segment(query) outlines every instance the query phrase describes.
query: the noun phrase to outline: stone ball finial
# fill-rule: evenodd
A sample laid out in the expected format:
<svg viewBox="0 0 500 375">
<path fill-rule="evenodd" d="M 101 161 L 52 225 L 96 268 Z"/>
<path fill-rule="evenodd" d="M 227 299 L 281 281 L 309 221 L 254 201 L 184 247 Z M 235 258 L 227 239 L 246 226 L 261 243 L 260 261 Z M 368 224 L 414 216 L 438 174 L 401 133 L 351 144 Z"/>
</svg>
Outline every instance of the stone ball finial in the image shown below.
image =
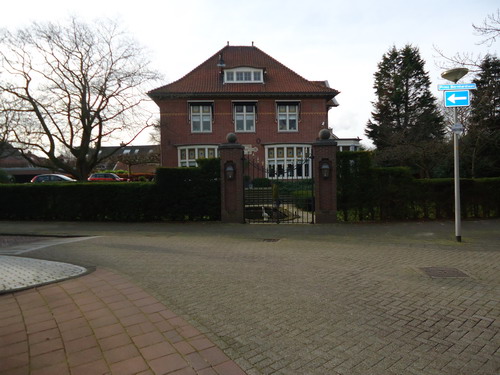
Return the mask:
<svg viewBox="0 0 500 375">
<path fill-rule="evenodd" d="M 321 129 L 319 133 L 319 139 L 322 140 L 326 140 L 330 139 L 331 135 L 330 131 L 327 129 Z"/>
<path fill-rule="evenodd" d="M 236 143 L 237 139 L 237 137 L 235 133 L 228 133 L 226 137 L 227 142 L 230 143 Z"/>
</svg>

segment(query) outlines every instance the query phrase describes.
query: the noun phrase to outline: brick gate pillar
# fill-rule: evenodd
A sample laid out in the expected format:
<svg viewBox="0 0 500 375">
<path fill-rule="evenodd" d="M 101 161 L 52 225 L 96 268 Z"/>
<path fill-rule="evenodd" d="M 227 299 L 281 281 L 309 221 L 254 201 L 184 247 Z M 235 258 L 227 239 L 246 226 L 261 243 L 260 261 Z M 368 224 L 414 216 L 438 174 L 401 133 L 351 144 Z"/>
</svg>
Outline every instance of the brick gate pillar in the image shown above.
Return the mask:
<svg viewBox="0 0 500 375">
<path fill-rule="evenodd" d="M 315 222 L 319 224 L 336 222 L 337 218 L 337 191 L 336 162 L 337 142 L 330 138 L 331 132 L 326 129 L 322 129 L 319 134 L 319 140 L 312 144 L 312 153 L 314 157 L 313 162 L 313 170 L 315 194 Z"/>
<path fill-rule="evenodd" d="M 244 147 L 240 144 L 236 143 L 238 137 L 233 133 L 229 133 L 226 138 L 228 142 L 219 146 L 219 153 L 221 160 L 221 221 L 225 223 L 244 223 L 244 190 L 243 173 Z"/>
</svg>

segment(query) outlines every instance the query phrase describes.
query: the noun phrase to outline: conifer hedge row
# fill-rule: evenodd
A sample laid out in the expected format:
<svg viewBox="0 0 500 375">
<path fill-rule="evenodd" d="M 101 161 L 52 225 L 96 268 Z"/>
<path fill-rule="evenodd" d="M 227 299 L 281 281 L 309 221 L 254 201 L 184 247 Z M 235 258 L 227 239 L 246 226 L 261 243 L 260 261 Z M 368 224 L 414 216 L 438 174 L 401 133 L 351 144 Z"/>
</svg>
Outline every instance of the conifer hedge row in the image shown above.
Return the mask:
<svg viewBox="0 0 500 375">
<path fill-rule="evenodd" d="M 409 169 L 401 167 L 383 168 L 376 168 L 372 167 L 370 152 L 342 152 L 337 155 L 338 196 L 337 200 L 340 220 L 347 221 L 381 220 L 450 219 L 454 218 L 454 182 L 453 178 L 443 179 L 414 179 Z M 461 212 L 463 218 L 485 218 L 500 217 L 500 178 L 483 178 L 481 179 L 461 179 L 460 185 L 461 191 Z"/>
</svg>

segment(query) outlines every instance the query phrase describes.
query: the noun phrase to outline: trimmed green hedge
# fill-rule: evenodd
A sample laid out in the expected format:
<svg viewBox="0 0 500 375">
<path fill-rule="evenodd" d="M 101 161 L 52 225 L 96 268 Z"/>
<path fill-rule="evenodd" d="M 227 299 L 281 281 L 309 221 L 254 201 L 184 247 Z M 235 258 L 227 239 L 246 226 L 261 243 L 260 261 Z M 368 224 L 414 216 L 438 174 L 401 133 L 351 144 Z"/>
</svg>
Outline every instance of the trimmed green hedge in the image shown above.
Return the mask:
<svg viewBox="0 0 500 375">
<path fill-rule="evenodd" d="M 401 167 L 383 168 L 372 168 L 371 154 L 367 152 L 343 152 L 337 154 L 338 161 L 337 166 L 338 195 L 337 199 L 339 214 L 339 220 L 348 221 L 379 220 L 434 219 L 454 219 L 454 179 L 414 179 L 409 169 Z M 483 178 L 481 179 L 461 179 L 460 183 L 461 195 L 461 213 L 464 218 L 488 218 L 500 216 L 500 178 Z"/>
<path fill-rule="evenodd" d="M 207 159 L 199 161 L 200 168 L 158 168 L 155 182 L 38 184 L 0 184 L 0 220 L 55 220 L 78 221 L 143 221 L 184 220 L 220 220 L 220 159 Z M 454 179 L 414 179 L 407 168 L 372 168 L 370 152 L 344 152 L 338 154 L 338 197 L 339 221 L 429 219 L 452 219 L 454 215 Z M 500 178 L 461 179 L 461 210 L 464 218 L 485 218 L 500 217 Z M 275 192 L 301 199 L 300 208 L 308 210 L 312 208 L 311 179 L 293 183 L 285 181 L 273 184 Z"/>
<path fill-rule="evenodd" d="M 102 183 L 0 184 L 0 220 L 51 220 L 74 221 L 151 221 L 174 220 L 220 220 L 220 199 L 219 162 L 203 163 L 202 168 L 160 168 L 157 172 L 157 183 L 143 182 Z"/>
<path fill-rule="evenodd" d="M 168 220 L 220 220 L 220 200 L 220 162 L 217 158 L 216 161 L 211 161 L 201 165 L 201 168 L 159 168 L 157 171 L 157 184 L 163 198 L 158 204 L 161 211 L 168 213 Z"/>
</svg>

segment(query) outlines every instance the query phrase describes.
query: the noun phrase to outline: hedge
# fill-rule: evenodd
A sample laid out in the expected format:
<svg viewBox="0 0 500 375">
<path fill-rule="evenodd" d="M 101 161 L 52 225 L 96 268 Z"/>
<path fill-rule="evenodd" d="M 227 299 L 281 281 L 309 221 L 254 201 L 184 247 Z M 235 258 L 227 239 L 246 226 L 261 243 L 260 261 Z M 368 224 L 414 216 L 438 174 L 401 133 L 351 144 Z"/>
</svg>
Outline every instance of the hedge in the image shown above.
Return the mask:
<svg viewBox="0 0 500 375">
<path fill-rule="evenodd" d="M 174 220 L 220 220 L 220 200 L 219 171 L 217 162 L 205 163 L 202 168 L 160 168 L 157 172 L 157 183 L 145 182 L 76 183 L 10 184 L 0 184 L 0 220 L 50 220 L 73 221 L 151 221 Z"/>
<path fill-rule="evenodd" d="M 199 161 L 200 168 L 161 168 L 157 170 L 156 183 L 146 182 L 42 184 L 0 184 L 0 220 L 128 221 L 197 220 L 220 220 L 220 159 L 208 159 Z M 454 218 L 454 179 L 414 179 L 407 168 L 372 168 L 370 152 L 344 152 L 338 154 L 337 172 L 338 176 L 338 199 L 339 221 L 385 220 L 448 219 Z M 461 210 L 463 218 L 485 218 L 500 217 L 500 178 L 461 179 Z M 300 184 L 284 182 L 273 185 L 279 193 L 301 198 L 300 208 L 308 210 L 312 207 L 311 180 L 303 180 Z M 261 180 L 262 185 L 268 185 L 268 181 Z"/>
<path fill-rule="evenodd" d="M 339 214 L 339 220 L 346 221 L 379 220 L 434 219 L 452 219 L 454 215 L 454 179 L 414 179 L 409 169 L 401 167 L 383 168 L 373 168 L 370 152 L 342 152 L 337 155 L 337 168 L 338 194 L 337 199 Z M 461 195 L 461 213 L 464 218 L 491 218 L 500 216 L 500 178 L 483 178 L 481 179 L 461 179 L 460 183 Z"/>
</svg>

